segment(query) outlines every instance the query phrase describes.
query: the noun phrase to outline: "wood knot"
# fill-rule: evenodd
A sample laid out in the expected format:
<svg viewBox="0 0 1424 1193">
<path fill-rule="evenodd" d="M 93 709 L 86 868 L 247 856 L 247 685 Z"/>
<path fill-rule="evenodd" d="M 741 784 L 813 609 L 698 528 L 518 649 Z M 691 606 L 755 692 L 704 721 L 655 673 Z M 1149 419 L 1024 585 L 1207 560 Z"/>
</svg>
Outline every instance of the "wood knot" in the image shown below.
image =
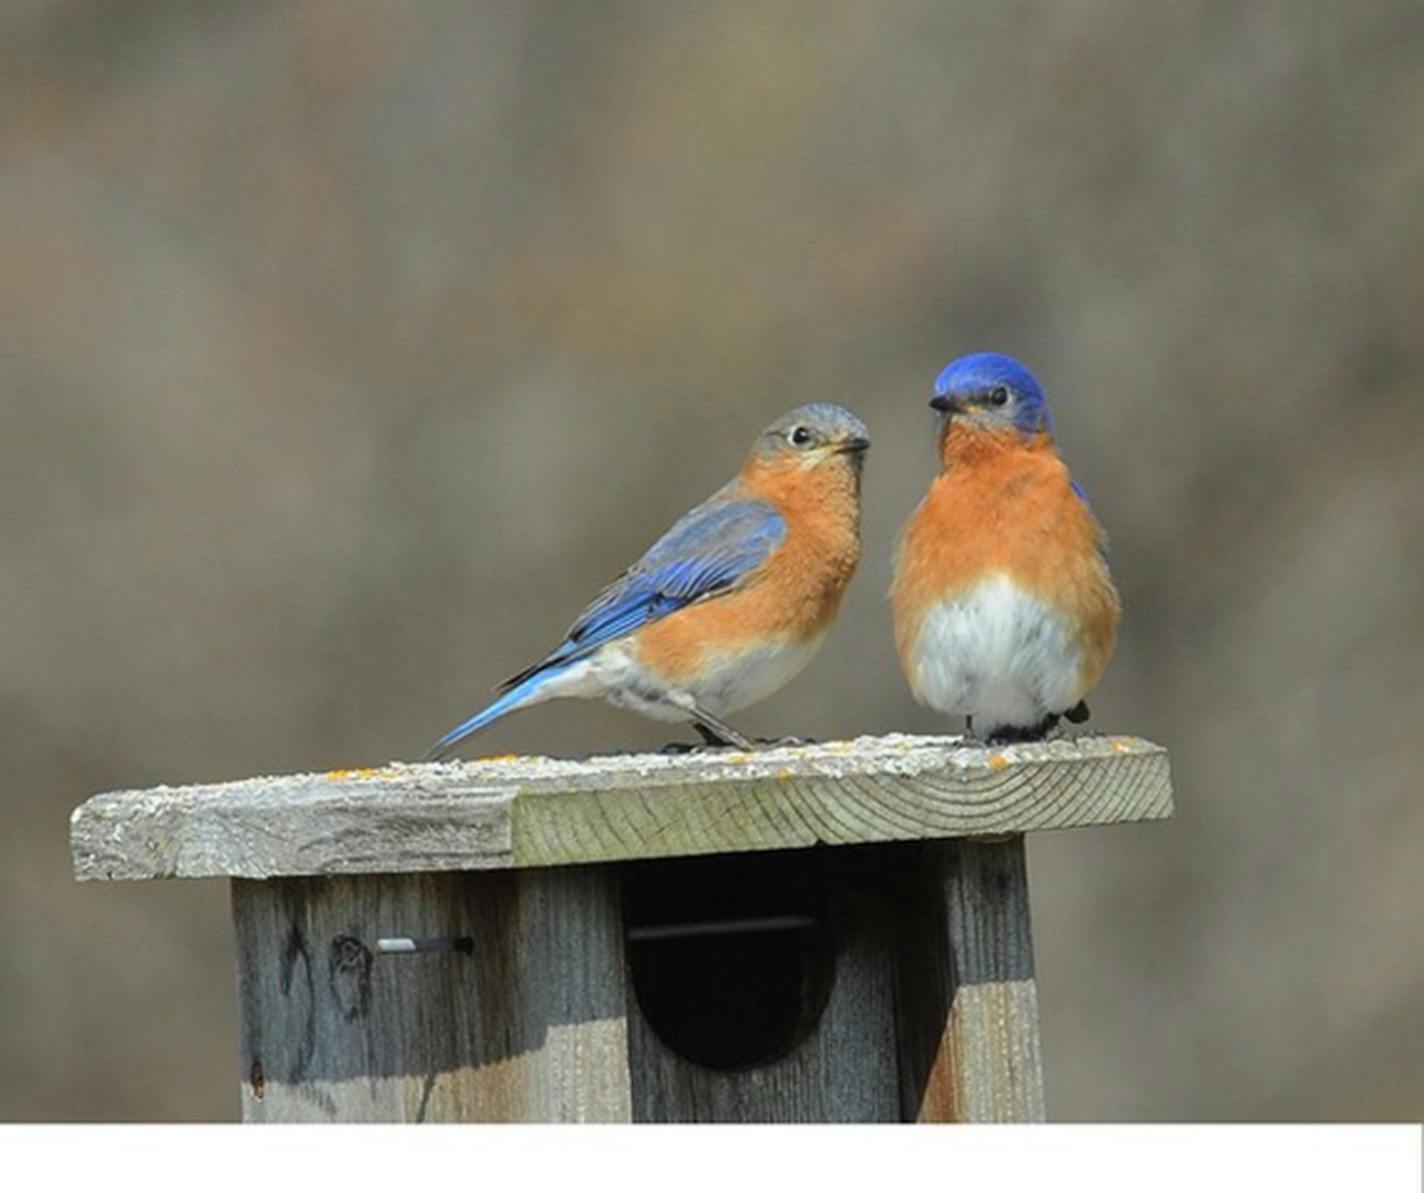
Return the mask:
<svg viewBox="0 0 1424 1193">
<path fill-rule="evenodd" d="M 366 1017 L 370 1011 L 371 991 L 371 974 L 373 955 L 363 942 L 353 936 L 343 935 L 332 938 L 328 958 L 328 982 L 331 993 L 343 1018 L 349 1023 Z"/>
</svg>

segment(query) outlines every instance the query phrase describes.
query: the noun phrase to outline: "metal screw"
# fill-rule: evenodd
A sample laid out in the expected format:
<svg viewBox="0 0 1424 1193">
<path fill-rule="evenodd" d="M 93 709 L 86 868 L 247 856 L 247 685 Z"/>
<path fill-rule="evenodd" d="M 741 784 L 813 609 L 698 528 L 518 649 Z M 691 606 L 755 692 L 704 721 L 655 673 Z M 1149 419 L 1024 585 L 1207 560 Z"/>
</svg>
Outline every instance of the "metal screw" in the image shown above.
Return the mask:
<svg viewBox="0 0 1424 1193">
<path fill-rule="evenodd" d="M 435 952 L 455 952 L 468 955 L 473 953 L 474 945 L 473 938 L 468 936 L 440 937 L 403 937 L 379 938 L 376 943 L 376 952 L 383 954 L 405 954 Z"/>
</svg>

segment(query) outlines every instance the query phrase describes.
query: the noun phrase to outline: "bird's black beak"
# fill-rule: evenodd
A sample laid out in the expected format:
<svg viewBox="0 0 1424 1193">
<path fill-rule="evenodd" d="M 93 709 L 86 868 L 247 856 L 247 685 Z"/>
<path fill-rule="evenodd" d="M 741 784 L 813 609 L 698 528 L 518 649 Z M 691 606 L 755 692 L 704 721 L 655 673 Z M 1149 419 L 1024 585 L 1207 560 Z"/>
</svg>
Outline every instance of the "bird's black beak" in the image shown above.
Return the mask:
<svg viewBox="0 0 1424 1193">
<path fill-rule="evenodd" d="M 865 452 L 870 447 L 870 441 L 867 437 L 856 436 L 843 441 L 839 450 L 844 453 L 857 454 Z"/>
<path fill-rule="evenodd" d="M 936 411 L 942 413 L 963 413 L 965 407 L 957 398 L 947 395 L 937 395 L 929 401 L 929 406 Z"/>
</svg>

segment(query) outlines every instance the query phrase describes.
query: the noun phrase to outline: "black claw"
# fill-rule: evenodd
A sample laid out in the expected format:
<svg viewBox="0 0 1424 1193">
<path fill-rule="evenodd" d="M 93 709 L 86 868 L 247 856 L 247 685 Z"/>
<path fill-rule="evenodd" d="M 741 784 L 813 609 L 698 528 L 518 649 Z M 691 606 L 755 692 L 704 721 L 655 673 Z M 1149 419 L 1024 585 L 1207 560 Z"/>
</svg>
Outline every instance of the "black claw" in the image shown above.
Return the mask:
<svg viewBox="0 0 1424 1193">
<path fill-rule="evenodd" d="M 1090 716 L 1089 708 L 1084 700 L 1080 701 L 1062 714 L 1070 723 L 1079 724 L 1086 722 Z"/>
<path fill-rule="evenodd" d="M 694 743 L 682 742 L 669 742 L 663 746 L 659 752 L 664 755 L 679 756 L 695 752 L 703 747 Z"/>
</svg>

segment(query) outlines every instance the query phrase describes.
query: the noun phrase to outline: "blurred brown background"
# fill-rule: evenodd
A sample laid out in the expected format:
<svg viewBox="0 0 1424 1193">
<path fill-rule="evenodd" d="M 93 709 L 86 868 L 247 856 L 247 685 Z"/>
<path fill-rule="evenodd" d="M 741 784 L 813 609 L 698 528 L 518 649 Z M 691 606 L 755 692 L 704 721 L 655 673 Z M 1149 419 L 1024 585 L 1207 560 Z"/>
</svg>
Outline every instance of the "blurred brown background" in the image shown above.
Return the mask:
<svg viewBox="0 0 1424 1193">
<path fill-rule="evenodd" d="M 1055 402 L 1063 448 L 1110 530 L 1128 617 L 1092 727 L 1143 733 L 1172 747 L 1180 811 L 1172 824 L 1042 835 L 1030 847 L 1051 1115 L 1061 1119 L 1419 1118 L 1424 1112 L 1424 803 L 1419 784 L 1424 650 L 1424 9 L 1414 0 L 1321 4 L 952 3 L 456 4 L 9 1 L 0 10 L 0 1066 L 0 1118 L 232 1118 L 237 1109 L 227 892 L 219 883 L 77 886 L 68 879 L 66 816 L 94 790 L 409 759 L 555 640 L 585 599 L 730 473 L 759 426 L 801 400 L 842 401 L 871 423 L 865 561 L 836 635 L 805 677 L 743 720 L 751 731 L 829 736 L 950 727 L 912 704 L 897 670 L 884 598 L 894 534 L 931 476 L 929 380 L 952 355 L 992 347 L 1029 361 Z M 669 730 L 610 709 L 558 705 L 509 719 L 481 747 L 567 753 L 662 744 Z"/>
</svg>

